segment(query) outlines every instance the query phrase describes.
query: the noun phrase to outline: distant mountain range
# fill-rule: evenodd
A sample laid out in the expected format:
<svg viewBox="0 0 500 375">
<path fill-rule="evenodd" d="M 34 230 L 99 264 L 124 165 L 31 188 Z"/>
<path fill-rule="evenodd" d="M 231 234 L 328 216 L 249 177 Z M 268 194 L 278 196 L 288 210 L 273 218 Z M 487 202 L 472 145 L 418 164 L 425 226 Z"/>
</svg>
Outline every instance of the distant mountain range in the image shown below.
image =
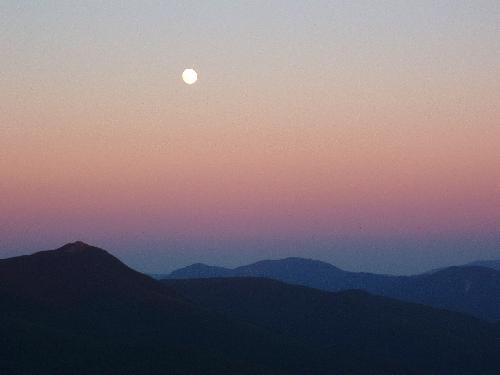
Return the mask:
<svg viewBox="0 0 500 375">
<path fill-rule="evenodd" d="M 333 293 L 261 278 L 178 280 L 157 281 L 129 268 L 104 250 L 77 241 L 57 249 L 31 255 L 0 260 L 0 374 L 7 374 L 350 374 L 448 374 L 461 375 L 476 373 L 491 375 L 500 373 L 500 330 L 497 326 L 466 315 L 353 291 Z"/>
<path fill-rule="evenodd" d="M 396 276 L 350 272 L 342 270 L 330 264 L 321 261 L 299 258 L 288 258 L 279 260 L 266 260 L 233 269 L 209 266 L 199 263 L 174 271 L 164 279 L 183 279 L 225 277 L 262 277 L 274 279 L 288 283 L 306 286 L 327 291 L 339 291 L 353 289 L 359 289 L 375 294 L 412 302 L 426 304 L 432 306 L 470 314 L 480 318 L 495 321 L 500 321 L 500 272 L 491 268 L 474 266 L 451 267 L 415 276 Z"/>
</svg>

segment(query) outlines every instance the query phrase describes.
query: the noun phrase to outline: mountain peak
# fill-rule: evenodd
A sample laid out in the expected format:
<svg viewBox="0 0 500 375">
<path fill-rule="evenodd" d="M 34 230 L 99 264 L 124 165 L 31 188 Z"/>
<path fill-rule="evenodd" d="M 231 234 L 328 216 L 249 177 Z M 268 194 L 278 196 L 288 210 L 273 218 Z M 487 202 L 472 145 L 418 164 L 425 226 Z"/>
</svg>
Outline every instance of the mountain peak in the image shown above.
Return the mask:
<svg viewBox="0 0 500 375">
<path fill-rule="evenodd" d="M 85 243 L 81 241 L 68 243 L 57 249 L 41 251 L 33 254 L 0 260 L 0 285 L 17 293 L 31 296 L 35 300 L 42 300 L 57 303 L 72 301 L 76 303 L 81 303 L 94 296 L 124 296 L 141 300 L 152 298 L 151 294 L 154 290 L 163 295 L 172 295 L 171 291 L 165 291 L 163 286 L 157 283 L 149 277 L 130 268 L 105 250 Z"/>
<path fill-rule="evenodd" d="M 227 277 L 233 275 L 233 270 L 222 267 L 212 266 L 202 263 L 196 263 L 174 271 L 169 275 L 168 274 L 167 278 L 199 278 L 222 277 Z"/>
<path fill-rule="evenodd" d="M 346 272 L 331 264 L 317 260 L 307 258 L 293 257 L 289 257 L 281 259 L 263 260 L 249 265 L 236 268 L 237 271 L 250 272 L 271 272 L 279 271 L 288 272 L 292 269 L 296 270 L 301 273 L 306 272 Z"/>
<path fill-rule="evenodd" d="M 96 249 L 96 247 L 90 245 L 82 241 L 76 241 L 74 242 L 68 243 L 57 249 L 59 251 L 70 252 L 79 252 L 86 251 L 94 249 Z"/>
<path fill-rule="evenodd" d="M 94 259 L 94 260 L 99 259 L 103 260 L 104 259 L 111 260 L 114 262 L 119 262 L 119 260 L 117 259 L 107 251 L 99 247 L 88 244 L 82 241 L 74 241 L 66 244 L 54 250 L 48 250 L 33 254 L 33 255 L 37 256 L 44 256 L 48 255 L 72 258 L 75 257 L 82 257 L 87 260 Z"/>
</svg>

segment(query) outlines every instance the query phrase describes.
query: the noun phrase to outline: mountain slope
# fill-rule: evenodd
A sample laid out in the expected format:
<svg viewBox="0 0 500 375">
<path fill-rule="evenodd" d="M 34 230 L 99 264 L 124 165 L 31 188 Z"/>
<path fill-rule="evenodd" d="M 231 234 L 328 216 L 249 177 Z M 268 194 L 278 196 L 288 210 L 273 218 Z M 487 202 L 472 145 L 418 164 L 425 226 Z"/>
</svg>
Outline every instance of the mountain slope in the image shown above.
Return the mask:
<svg viewBox="0 0 500 375">
<path fill-rule="evenodd" d="M 472 267 L 451 267 L 429 274 L 425 274 L 409 277 L 401 277 L 396 279 L 390 288 L 381 289 L 373 288 L 366 288 L 373 293 L 379 294 L 408 301 L 412 301 L 450 310 L 463 312 L 487 320 L 496 321 L 500 319 L 500 272 L 489 268 Z"/>
<path fill-rule="evenodd" d="M 373 362 L 365 364 L 355 355 L 345 358 L 339 356 L 327 357 L 325 353 L 316 352 L 300 341 L 255 325 L 228 318 L 220 314 L 195 305 L 171 289 L 154 280 L 131 269 L 103 250 L 77 242 L 56 250 L 41 252 L 33 255 L 0 260 L 0 374 L 139 374 L 224 374 L 245 373 L 279 374 L 326 373 L 336 370 L 348 374 L 369 374 L 368 369 L 373 366 L 383 372 L 396 373 L 397 367 L 392 368 Z"/>
<path fill-rule="evenodd" d="M 400 299 L 405 301 L 422 303 L 441 308 L 467 313 L 487 320 L 496 321 L 500 320 L 500 272 L 482 267 L 451 267 L 420 275 L 412 276 L 394 276 L 365 273 L 358 273 L 345 271 L 327 263 L 308 259 L 294 258 L 288 258 L 280 260 L 267 260 L 233 269 L 221 269 L 217 267 L 204 266 L 188 267 L 175 271 L 167 279 L 182 279 L 206 277 L 266 277 L 289 283 L 330 291 L 339 291 L 351 289 L 360 289 L 376 294 Z"/>
<path fill-rule="evenodd" d="M 165 284 L 194 301 L 204 306 L 270 329 L 282 332 L 305 341 L 310 345 L 318 348 L 341 349 L 345 352 L 365 352 L 376 358 L 390 359 L 406 364 L 418 373 L 433 374 L 447 374 L 494 373 L 500 370 L 497 354 L 499 349 L 498 332 L 494 326 L 471 317 L 428 307 L 370 295 L 360 291 L 351 291 L 332 293 L 260 278 L 164 280 Z"/>
<path fill-rule="evenodd" d="M 482 261 L 477 261 L 467 264 L 467 266 L 476 266 L 490 268 L 500 271 L 500 260 L 480 260 Z"/>
</svg>

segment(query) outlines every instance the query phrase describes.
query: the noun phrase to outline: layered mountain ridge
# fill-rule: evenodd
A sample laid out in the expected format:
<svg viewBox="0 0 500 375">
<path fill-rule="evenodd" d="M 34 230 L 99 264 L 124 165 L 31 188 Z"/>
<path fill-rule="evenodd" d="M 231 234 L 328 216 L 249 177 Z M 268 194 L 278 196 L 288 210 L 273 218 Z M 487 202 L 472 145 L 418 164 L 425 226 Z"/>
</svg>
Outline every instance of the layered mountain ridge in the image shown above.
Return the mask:
<svg viewBox="0 0 500 375">
<path fill-rule="evenodd" d="M 492 375 L 500 372 L 498 327 L 469 316 L 372 295 L 362 291 L 327 292 L 258 277 L 157 281 L 130 268 L 104 250 L 76 241 L 55 250 L 44 251 L 31 255 L 0 260 L 0 373 L 5 374 L 216 374 L 374 374 L 442 374 L 465 375 L 477 370 L 483 374 Z M 297 263 L 293 261 L 286 272 L 296 272 Z M 259 268 L 266 271 L 270 265 L 263 262 Z"/>
<path fill-rule="evenodd" d="M 432 272 L 413 276 L 394 276 L 369 273 L 345 271 L 328 263 L 315 260 L 299 258 L 287 258 L 279 260 L 266 260 L 232 269 L 197 264 L 179 269 L 164 277 L 166 279 L 180 279 L 222 277 L 265 277 L 293 284 L 301 285 L 328 291 L 339 291 L 353 289 L 358 289 L 379 295 L 433 306 L 470 314 L 480 318 L 495 321 L 500 321 L 500 272 L 491 268 L 472 266 L 449 267 Z"/>
</svg>

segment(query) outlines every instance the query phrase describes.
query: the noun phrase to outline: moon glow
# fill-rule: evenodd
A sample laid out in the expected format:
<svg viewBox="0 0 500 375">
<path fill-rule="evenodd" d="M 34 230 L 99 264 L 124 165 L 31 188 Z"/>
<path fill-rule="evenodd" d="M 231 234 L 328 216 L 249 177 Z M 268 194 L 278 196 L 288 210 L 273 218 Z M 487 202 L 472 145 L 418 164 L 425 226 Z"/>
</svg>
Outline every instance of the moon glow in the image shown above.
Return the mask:
<svg viewBox="0 0 500 375">
<path fill-rule="evenodd" d="M 185 83 L 189 85 L 190 85 L 194 84 L 197 80 L 198 76 L 196 71 L 193 69 L 185 69 L 182 74 L 182 78 Z"/>
</svg>

